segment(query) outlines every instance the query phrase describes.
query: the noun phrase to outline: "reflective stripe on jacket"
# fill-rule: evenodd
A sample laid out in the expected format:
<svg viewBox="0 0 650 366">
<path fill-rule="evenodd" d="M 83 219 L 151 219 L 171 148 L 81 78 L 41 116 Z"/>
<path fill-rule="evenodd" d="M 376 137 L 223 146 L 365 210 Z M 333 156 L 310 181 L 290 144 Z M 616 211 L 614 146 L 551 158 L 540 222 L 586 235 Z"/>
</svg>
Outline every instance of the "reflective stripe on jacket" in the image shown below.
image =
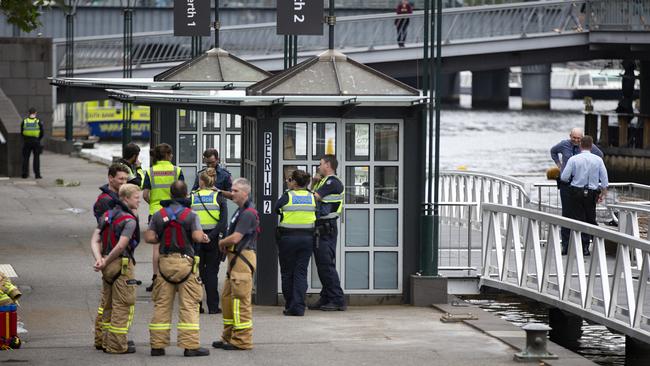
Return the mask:
<svg viewBox="0 0 650 366">
<path fill-rule="evenodd" d="M 291 190 L 287 192 L 289 200 L 287 204 L 281 207 L 282 217 L 279 227 L 291 229 L 309 229 L 314 228 L 316 219 L 316 201 L 313 193 L 307 190 L 301 189 L 303 190 Z"/>
<path fill-rule="evenodd" d="M 168 161 L 159 161 L 149 169 L 149 175 L 151 187 L 150 196 L 150 203 L 149 212 L 151 216 L 162 208 L 160 202 L 163 200 L 167 200 L 171 199 L 170 189 L 170 185 L 178 179 L 182 170 Z"/>
<path fill-rule="evenodd" d="M 220 207 L 217 201 L 219 193 L 218 191 L 209 189 L 202 189 L 191 193 L 191 209 L 196 212 L 199 217 L 203 230 L 211 230 L 215 228 L 219 222 L 220 218 Z"/>
<path fill-rule="evenodd" d="M 40 138 L 40 120 L 37 118 L 28 118 L 30 117 L 26 118 L 22 121 L 23 126 L 22 127 L 23 133 L 22 131 L 23 136 L 28 137 Z"/>
<path fill-rule="evenodd" d="M 338 208 L 335 212 L 331 212 L 325 216 L 319 218 L 322 219 L 335 219 L 339 217 L 342 211 L 345 194 L 345 188 L 341 193 L 337 194 L 331 194 L 321 198 L 321 202 L 327 204 L 338 204 Z M 339 181 L 344 188 L 345 186 L 339 178 L 334 175 L 323 178 L 318 182 L 314 188 L 314 192 L 324 185 L 330 177 Z"/>
</svg>

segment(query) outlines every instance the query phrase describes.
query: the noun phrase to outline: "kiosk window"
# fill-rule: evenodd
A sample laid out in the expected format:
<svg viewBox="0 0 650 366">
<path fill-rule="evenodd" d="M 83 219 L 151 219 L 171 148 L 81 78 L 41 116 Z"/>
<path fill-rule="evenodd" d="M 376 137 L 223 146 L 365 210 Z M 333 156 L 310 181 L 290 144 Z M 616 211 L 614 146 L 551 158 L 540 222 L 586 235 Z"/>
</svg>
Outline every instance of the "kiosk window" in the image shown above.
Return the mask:
<svg viewBox="0 0 650 366">
<path fill-rule="evenodd" d="M 203 121 L 202 127 L 203 131 L 219 131 L 221 126 L 218 113 L 207 112 L 206 114 L 205 112 L 205 118 Z"/>
<path fill-rule="evenodd" d="M 197 126 L 196 122 L 197 118 L 196 116 L 197 112 L 195 111 L 186 110 L 180 109 L 182 110 L 178 110 L 178 125 L 180 131 L 197 131 Z"/>
<path fill-rule="evenodd" d="M 375 130 L 375 161 L 395 161 L 399 160 L 399 124 L 377 124 L 374 126 Z"/>
<path fill-rule="evenodd" d="M 398 289 L 398 256 L 397 252 L 374 252 L 374 289 Z"/>
<path fill-rule="evenodd" d="M 345 245 L 349 247 L 369 247 L 369 211 L 366 209 L 346 209 L 345 241 Z"/>
<path fill-rule="evenodd" d="M 178 158 L 179 160 L 179 164 L 197 164 L 197 134 L 179 134 L 179 154 Z"/>
<path fill-rule="evenodd" d="M 180 166 L 183 174 L 185 183 L 188 185 L 188 189 L 191 189 L 196 177 L 197 169 L 196 165 L 192 165 L 188 166 Z"/>
<path fill-rule="evenodd" d="M 365 161 L 370 160 L 370 124 L 346 124 L 346 161 Z"/>
<path fill-rule="evenodd" d="M 394 166 L 376 166 L 374 170 L 374 192 L 375 204 L 398 204 L 399 191 L 398 190 L 398 167 Z"/>
<path fill-rule="evenodd" d="M 284 123 L 283 132 L 283 158 L 286 160 L 307 160 L 307 123 L 290 123 Z"/>
<path fill-rule="evenodd" d="M 209 148 L 214 148 L 218 150 L 216 151 L 220 151 L 220 135 L 216 134 L 207 134 L 202 136 L 203 138 L 203 147 L 202 151 L 204 151 Z"/>
<path fill-rule="evenodd" d="M 374 211 L 374 246 L 379 247 L 398 247 L 398 209 L 378 209 Z"/>
<path fill-rule="evenodd" d="M 345 289 L 369 289 L 369 252 L 347 252 L 345 255 Z"/>
<path fill-rule="evenodd" d="M 326 154 L 331 154 L 336 155 L 336 123 L 312 123 L 312 159 L 317 160 Z"/>
<path fill-rule="evenodd" d="M 369 166 L 348 166 L 346 169 L 346 180 L 345 189 L 346 203 L 351 204 L 369 204 L 370 191 Z"/>
<path fill-rule="evenodd" d="M 227 146 L 226 161 L 229 163 L 233 163 L 240 162 L 241 156 L 241 134 L 228 134 L 226 140 L 227 138 Z"/>
<path fill-rule="evenodd" d="M 230 131 L 240 131 L 241 129 L 241 116 L 239 115 L 228 115 L 227 124 L 227 130 Z"/>
</svg>

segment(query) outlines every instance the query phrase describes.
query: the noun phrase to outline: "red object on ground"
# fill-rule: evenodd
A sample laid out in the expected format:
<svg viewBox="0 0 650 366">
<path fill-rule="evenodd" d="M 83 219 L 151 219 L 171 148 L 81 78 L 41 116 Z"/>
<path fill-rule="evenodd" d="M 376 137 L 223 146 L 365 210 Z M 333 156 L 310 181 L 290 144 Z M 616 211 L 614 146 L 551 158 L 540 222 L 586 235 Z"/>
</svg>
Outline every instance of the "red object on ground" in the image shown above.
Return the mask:
<svg viewBox="0 0 650 366">
<path fill-rule="evenodd" d="M 17 313 L 15 307 L 10 308 L 11 310 L 6 311 L 5 309 L 9 307 L 4 307 L 0 308 L 0 338 L 5 338 L 3 339 L 8 340 L 17 335 Z"/>
</svg>

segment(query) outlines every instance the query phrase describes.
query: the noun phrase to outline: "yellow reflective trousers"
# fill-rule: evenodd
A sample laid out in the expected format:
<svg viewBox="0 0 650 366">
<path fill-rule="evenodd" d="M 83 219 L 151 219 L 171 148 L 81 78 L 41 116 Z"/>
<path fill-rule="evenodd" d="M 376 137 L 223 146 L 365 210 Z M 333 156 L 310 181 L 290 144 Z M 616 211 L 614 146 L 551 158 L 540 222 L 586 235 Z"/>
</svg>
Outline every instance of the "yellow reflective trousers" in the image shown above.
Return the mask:
<svg viewBox="0 0 650 366">
<path fill-rule="evenodd" d="M 151 348 L 160 349 L 169 345 L 173 305 L 176 293 L 178 291 L 179 313 L 177 328 L 178 332 L 177 345 L 182 348 L 189 349 L 196 349 L 200 347 L 199 334 L 199 307 L 203 294 L 203 288 L 198 273 L 193 272 L 193 259 L 177 253 L 160 255 L 159 263 L 160 275 L 155 279 L 152 295 L 154 303 L 154 310 L 152 319 L 149 325 Z M 185 281 L 181 282 L 188 274 L 190 274 Z M 171 283 L 166 280 L 180 283 Z"/>
<path fill-rule="evenodd" d="M 253 319 L 252 299 L 253 274 L 249 266 L 239 257 L 235 263 L 226 279 L 222 293 L 221 301 L 223 312 L 223 319 L 224 327 L 222 337 L 222 341 L 233 345 L 242 349 L 252 349 Z M 241 254 L 256 268 L 256 253 L 252 250 L 244 250 Z M 228 253 L 228 269 L 235 255 L 232 253 Z"/>
</svg>

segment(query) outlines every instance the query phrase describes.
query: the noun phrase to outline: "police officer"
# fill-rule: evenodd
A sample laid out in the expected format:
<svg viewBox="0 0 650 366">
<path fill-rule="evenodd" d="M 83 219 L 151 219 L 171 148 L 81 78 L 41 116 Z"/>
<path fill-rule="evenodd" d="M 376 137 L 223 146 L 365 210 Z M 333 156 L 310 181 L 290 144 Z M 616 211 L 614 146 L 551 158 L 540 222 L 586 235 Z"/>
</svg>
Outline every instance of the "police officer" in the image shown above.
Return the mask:
<svg viewBox="0 0 650 366">
<path fill-rule="evenodd" d="M 596 206 L 597 202 L 602 202 L 607 193 L 608 183 L 608 175 L 603 160 L 598 156 L 591 152 L 593 145 L 593 140 L 591 136 L 585 136 L 581 138 L 580 145 L 581 150 L 580 154 L 572 156 L 568 161 L 561 175 L 561 180 L 570 184 L 569 190 L 570 208 L 569 217 L 577 220 L 596 225 Z M 590 255 L 589 249 L 590 235 L 582 234 L 582 245 L 583 255 Z M 567 252 L 563 247 L 563 255 Z"/>
<path fill-rule="evenodd" d="M 285 309 L 282 314 L 289 316 L 303 316 L 305 308 L 305 294 L 308 287 L 307 272 L 310 258 L 313 252 L 314 232 L 316 217 L 316 200 L 313 193 L 306 189 L 310 181 L 310 175 L 303 170 L 294 170 L 286 180 L 288 190 L 280 197 L 276 204 L 276 211 L 280 216 L 277 235 L 279 250 L 279 257 L 282 285 L 282 291 L 285 301 Z"/>
<path fill-rule="evenodd" d="M 101 192 L 98 196 L 93 207 L 93 213 L 98 223 L 100 222 L 105 212 L 113 207 L 119 200 L 118 192 L 121 186 L 127 182 L 129 170 L 122 164 L 117 163 L 111 165 L 108 169 L 108 183 L 100 187 L 99 188 Z"/>
<path fill-rule="evenodd" d="M 165 349 L 169 344 L 172 314 L 175 295 L 178 292 L 179 314 L 177 328 L 177 345 L 185 349 L 184 356 L 189 357 L 209 355 L 209 350 L 200 347 L 199 332 L 199 312 L 198 305 L 202 299 L 202 287 L 198 272 L 199 258 L 195 254 L 194 243 L 209 243 L 209 237 L 202 231 L 198 215 L 190 209 L 190 203 L 187 197 L 187 185 L 182 181 L 175 181 L 170 186 L 171 200 L 160 201 L 161 209 L 152 216 L 148 229 L 145 233 L 145 240 L 151 244 L 156 244 L 159 249 L 159 276 L 155 278 L 152 296 L 154 303 L 153 317 L 149 326 L 152 357 L 165 355 Z"/>
<path fill-rule="evenodd" d="M 143 192 L 144 200 L 149 203 L 149 218 L 161 209 L 161 201 L 170 199 L 170 185 L 177 180 L 184 181 L 184 177 L 180 167 L 174 166 L 171 162 L 173 155 L 173 150 L 169 144 L 163 143 L 156 146 L 151 153 L 152 163 L 150 168 L 145 174 L 143 185 Z M 153 270 L 152 285 L 146 288 L 146 291 L 151 292 L 154 286 L 153 282 L 158 274 L 158 257 L 159 249 L 154 244 L 152 262 Z"/>
<path fill-rule="evenodd" d="M 140 147 L 134 143 L 130 143 L 125 146 L 122 159 L 117 162 L 123 165 L 128 169 L 128 182 L 142 188 L 144 181 L 144 172 L 142 168 L 139 159 Z"/>
<path fill-rule="evenodd" d="M 320 201 L 318 219 L 316 223 L 318 235 L 314 244 L 314 252 L 319 278 L 322 284 L 322 289 L 320 293 L 320 299 L 314 304 L 309 306 L 310 310 L 341 311 L 347 310 L 344 297 L 336 267 L 336 249 L 338 234 L 337 220 L 342 212 L 344 193 L 344 185 L 335 173 L 339 163 L 334 155 L 328 154 L 322 157 L 318 170 L 319 174 L 312 181 L 315 200 Z"/>
<path fill-rule="evenodd" d="M 31 107 L 28 112 L 29 116 L 22 121 L 21 126 L 21 134 L 23 137 L 23 146 L 22 153 L 23 157 L 22 168 L 22 178 L 28 178 L 29 174 L 29 159 L 31 154 L 33 153 L 33 168 L 36 179 L 41 179 L 42 177 L 40 173 L 40 155 L 42 151 L 41 141 L 44 135 L 44 130 L 43 125 L 39 118 L 37 118 L 37 112 L 35 108 Z"/>
<path fill-rule="evenodd" d="M 223 256 L 218 247 L 218 241 L 221 233 L 226 230 L 228 213 L 225 199 L 219 190 L 214 188 L 217 171 L 213 168 L 208 168 L 201 171 L 199 178 L 199 189 L 192 192 L 191 197 L 192 210 L 196 212 L 199 217 L 203 231 L 207 234 L 210 239 L 209 244 L 202 245 L 199 249 L 199 254 L 200 260 L 199 264 L 200 276 L 205 287 L 207 297 L 206 301 L 209 314 L 217 314 L 222 312 L 219 306 L 218 277 L 219 267 Z M 203 309 L 201 304 L 200 311 L 202 313 Z"/>
<path fill-rule="evenodd" d="M 232 178 L 230 172 L 220 166 L 220 162 L 218 150 L 213 148 L 209 148 L 204 151 L 203 156 L 203 161 L 207 167 L 199 171 L 198 170 L 193 186 L 192 191 L 199 189 L 199 175 L 208 168 L 212 168 L 216 170 L 216 175 L 214 187 L 220 190 L 223 196 L 228 199 L 232 199 L 231 189 L 232 185 Z"/>
<path fill-rule="evenodd" d="M 135 352 L 135 346 L 127 342 L 127 334 L 133 321 L 137 282 L 134 277 L 134 251 L 140 239 L 139 225 L 136 211 L 140 201 L 140 188 L 132 184 L 123 184 L 119 190 L 119 200 L 113 208 L 105 212 L 97 228 L 93 233 L 91 241 L 91 247 L 95 259 L 94 270 L 102 272 L 102 295 L 95 324 L 95 347 L 109 353 L 125 354 Z"/>
<path fill-rule="evenodd" d="M 227 253 L 228 263 L 228 268 L 221 301 L 223 310 L 223 319 L 224 327 L 221 340 L 213 342 L 212 347 L 228 350 L 248 350 L 253 348 L 252 339 L 253 326 L 252 321 L 252 306 L 251 302 L 253 281 L 253 276 L 256 266 L 256 248 L 259 231 L 259 216 L 249 199 L 251 188 L 249 181 L 244 178 L 238 178 L 233 182 L 232 189 L 233 200 L 239 207 L 231 219 L 228 231 L 228 236 L 219 241 L 219 247 L 222 252 Z"/>
</svg>

